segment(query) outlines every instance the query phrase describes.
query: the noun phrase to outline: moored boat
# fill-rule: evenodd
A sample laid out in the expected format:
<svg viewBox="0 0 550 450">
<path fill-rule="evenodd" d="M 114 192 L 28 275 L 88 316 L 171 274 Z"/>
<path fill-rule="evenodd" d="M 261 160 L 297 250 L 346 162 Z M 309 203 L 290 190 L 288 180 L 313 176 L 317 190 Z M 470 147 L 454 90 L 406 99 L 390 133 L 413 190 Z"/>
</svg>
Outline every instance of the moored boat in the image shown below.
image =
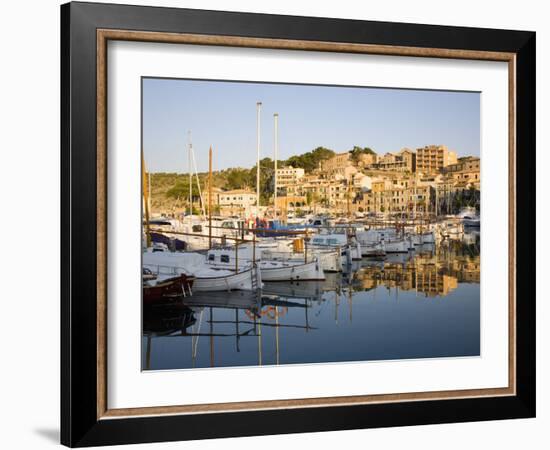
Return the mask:
<svg viewBox="0 0 550 450">
<path fill-rule="evenodd" d="M 204 255 L 193 253 L 147 252 L 143 254 L 143 267 L 150 270 L 154 274 L 158 276 L 176 276 L 183 274 L 195 277 L 193 288 L 194 291 L 219 291 L 242 290 L 253 290 L 261 286 L 261 277 L 260 270 L 255 266 L 251 264 L 243 265 L 238 271 L 217 267 L 207 263 Z"/>
<path fill-rule="evenodd" d="M 192 288 L 195 278 L 185 274 L 181 274 L 174 277 L 158 277 L 152 274 L 151 270 L 143 269 L 143 304 L 147 306 L 170 303 L 176 299 L 181 297 L 185 297 L 192 294 Z"/>
<path fill-rule="evenodd" d="M 362 256 L 367 257 L 381 257 L 386 255 L 384 240 L 379 242 L 375 242 L 362 244 L 361 245 Z"/>
<path fill-rule="evenodd" d="M 317 234 L 312 237 L 311 242 L 311 249 L 320 248 L 327 248 L 338 249 L 342 257 L 342 265 L 347 264 L 351 264 L 352 261 L 360 260 L 362 256 L 361 251 L 361 245 L 355 238 L 349 239 L 347 235 L 342 233 L 329 233 L 325 234 Z"/>
<path fill-rule="evenodd" d="M 258 249 L 255 262 L 260 271 L 262 281 L 282 281 L 305 280 L 325 280 L 323 269 L 316 258 L 306 262 L 304 258 L 282 259 L 284 258 L 268 258 L 271 252 L 267 251 L 262 252 Z M 233 270 L 237 267 L 242 267 L 251 264 L 253 256 L 252 249 L 248 246 L 243 246 L 237 249 L 234 247 L 221 247 L 209 250 L 207 254 L 208 263 L 213 267 L 224 269 Z"/>
<path fill-rule="evenodd" d="M 305 263 L 295 263 L 292 261 L 275 261 L 261 261 L 259 265 L 263 282 L 264 281 L 321 281 L 325 279 L 324 273 L 317 261 L 312 261 Z"/>
</svg>

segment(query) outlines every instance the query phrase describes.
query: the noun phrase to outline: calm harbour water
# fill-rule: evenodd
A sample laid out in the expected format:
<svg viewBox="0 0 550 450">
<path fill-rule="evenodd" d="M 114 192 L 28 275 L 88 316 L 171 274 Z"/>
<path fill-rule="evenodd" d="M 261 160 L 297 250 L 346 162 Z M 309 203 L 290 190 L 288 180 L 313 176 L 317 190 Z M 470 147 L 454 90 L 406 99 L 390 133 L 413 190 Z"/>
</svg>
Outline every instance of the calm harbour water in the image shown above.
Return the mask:
<svg viewBox="0 0 550 450">
<path fill-rule="evenodd" d="M 471 356 L 480 355 L 480 275 L 479 236 L 474 236 L 467 242 L 452 242 L 438 246 L 424 246 L 409 254 L 391 255 L 379 261 L 366 258 L 357 262 L 344 273 L 328 274 L 325 282 L 265 283 L 261 295 L 244 292 L 197 293 L 183 300 L 186 304 L 143 310 L 142 366 L 144 370 L 155 370 L 264 365 Z"/>
</svg>

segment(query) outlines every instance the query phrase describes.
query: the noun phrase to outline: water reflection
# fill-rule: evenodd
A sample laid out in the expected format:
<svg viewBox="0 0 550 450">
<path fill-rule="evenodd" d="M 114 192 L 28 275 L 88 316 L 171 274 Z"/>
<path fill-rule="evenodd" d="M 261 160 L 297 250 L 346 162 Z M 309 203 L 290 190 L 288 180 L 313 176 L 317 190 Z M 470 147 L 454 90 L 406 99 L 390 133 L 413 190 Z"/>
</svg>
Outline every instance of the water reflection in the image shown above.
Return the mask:
<svg viewBox="0 0 550 450">
<path fill-rule="evenodd" d="M 197 293 L 169 306 L 144 309 L 143 317 L 143 340 L 142 363 L 144 369 L 178 369 L 208 367 L 249 366 L 281 364 L 469 356 L 479 356 L 479 296 L 480 264 L 478 236 L 469 241 L 448 241 L 438 246 L 424 246 L 409 254 L 387 256 L 384 260 L 364 259 L 340 274 L 328 274 L 324 282 L 267 282 L 261 292 L 219 292 Z"/>
</svg>

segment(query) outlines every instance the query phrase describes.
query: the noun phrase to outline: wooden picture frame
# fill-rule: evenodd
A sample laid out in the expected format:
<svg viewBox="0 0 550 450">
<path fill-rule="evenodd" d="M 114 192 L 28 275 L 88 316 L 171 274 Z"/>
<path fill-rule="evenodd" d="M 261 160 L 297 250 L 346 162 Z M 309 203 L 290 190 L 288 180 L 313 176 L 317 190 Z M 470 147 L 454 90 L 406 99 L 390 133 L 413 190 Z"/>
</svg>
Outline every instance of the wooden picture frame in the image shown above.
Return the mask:
<svg viewBox="0 0 550 450">
<path fill-rule="evenodd" d="M 61 345 L 62 355 L 61 442 L 69 447 L 317 431 L 530 417 L 535 414 L 535 33 L 530 32 L 360 21 L 86 3 L 69 3 L 61 7 L 61 143 L 61 189 L 62 215 L 61 243 L 62 278 Z M 107 339 L 106 276 L 107 272 L 106 187 L 107 118 L 106 43 L 110 40 L 120 40 L 333 52 L 506 61 L 509 68 L 509 276 L 509 384 L 507 388 L 301 399 L 259 402 L 221 403 L 198 406 L 179 405 L 121 410 L 111 409 L 107 406 L 106 345 Z"/>
</svg>

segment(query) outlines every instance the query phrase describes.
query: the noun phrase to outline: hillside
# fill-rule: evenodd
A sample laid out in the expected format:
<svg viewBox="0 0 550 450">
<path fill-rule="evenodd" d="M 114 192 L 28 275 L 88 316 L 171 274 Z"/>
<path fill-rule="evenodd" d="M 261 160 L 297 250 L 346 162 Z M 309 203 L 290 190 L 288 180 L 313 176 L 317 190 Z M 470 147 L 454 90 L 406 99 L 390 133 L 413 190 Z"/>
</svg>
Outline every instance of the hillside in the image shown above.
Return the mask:
<svg viewBox="0 0 550 450">
<path fill-rule="evenodd" d="M 179 212 L 184 210 L 189 194 L 189 175 L 173 173 L 151 173 L 151 182 L 152 212 Z M 256 190 L 256 164 L 251 169 L 236 167 L 213 172 L 213 187 L 229 190 L 236 189 Z M 331 158 L 336 152 L 323 147 L 319 147 L 311 151 L 293 156 L 286 160 L 278 160 L 278 166 L 291 165 L 296 168 L 302 168 L 308 173 L 317 168 L 321 161 Z M 265 158 L 260 161 L 261 175 L 260 179 L 262 203 L 270 198 L 273 192 L 274 161 L 270 158 Z M 201 189 L 207 189 L 208 172 L 198 173 Z M 193 175 L 193 201 L 198 203 L 199 195 L 195 175 Z"/>
</svg>

